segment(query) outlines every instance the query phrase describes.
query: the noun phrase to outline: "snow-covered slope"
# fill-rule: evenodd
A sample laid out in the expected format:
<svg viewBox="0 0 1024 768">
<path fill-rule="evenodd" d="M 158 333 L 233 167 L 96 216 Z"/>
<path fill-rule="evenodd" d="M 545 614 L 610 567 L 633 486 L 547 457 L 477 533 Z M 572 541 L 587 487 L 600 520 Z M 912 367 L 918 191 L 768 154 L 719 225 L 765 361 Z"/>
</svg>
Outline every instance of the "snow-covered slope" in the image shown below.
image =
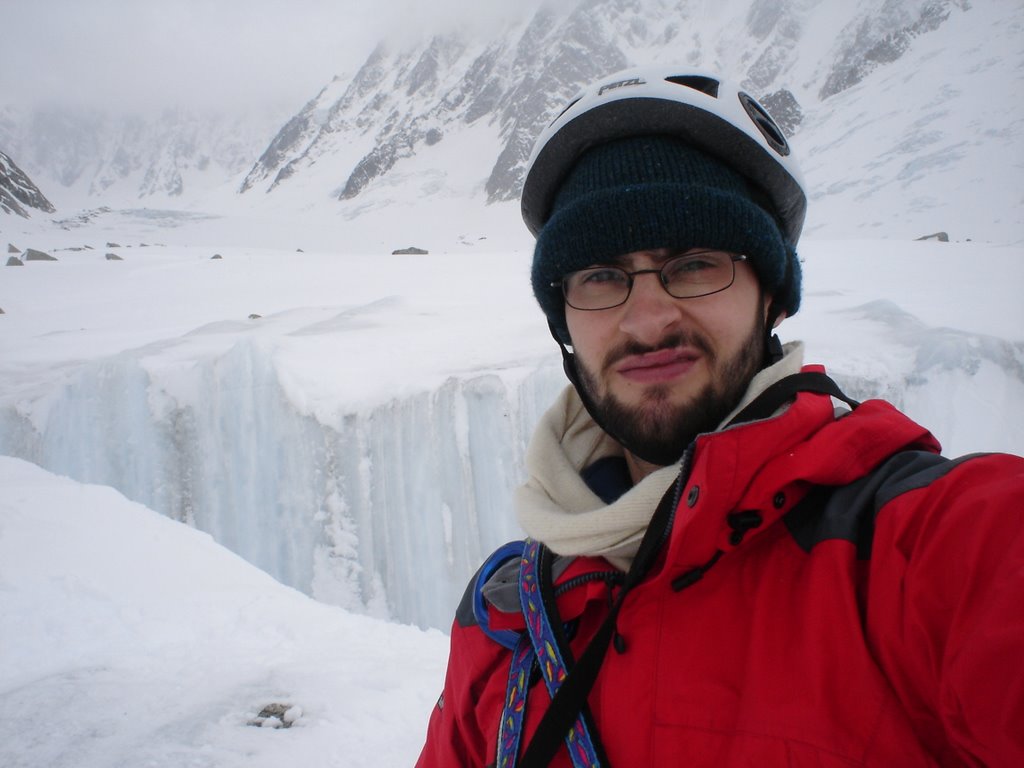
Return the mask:
<svg viewBox="0 0 1024 768">
<path fill-rule="evenodd" d="M 424 632 L 352 614 L 312 600 L 280 584 L 202 534 L 128 500 L 110 488 L 79 484 L 14 458 L 0 457 L 0 692 L 0 763 L 7 768 L 96 768 L 119 765 L 179 768 L 186 765 L 225 768 L 278 768 L 283 765 L 365 767 L 411 765 L 417 756 L 442 677 L 448 639 L 438 632 Z M 260 712 L 275 704 L 278 717 L 261 728 Z"/>
<path fill-rule="evenodd" d="M 897 64 L 878 67 L 861 82 L 807 110 L 805 126 L 795 140 L 804 173 L 812 185 L 806 233 L 813 237 L 885 237 L 912 238 L 945 230 L 953 239 L 1009 243 L 1024 243 L 1024 4 L 976 3 L 967 11 L 954 10 L 940 27 L 911 41 Z"/>
</svg>

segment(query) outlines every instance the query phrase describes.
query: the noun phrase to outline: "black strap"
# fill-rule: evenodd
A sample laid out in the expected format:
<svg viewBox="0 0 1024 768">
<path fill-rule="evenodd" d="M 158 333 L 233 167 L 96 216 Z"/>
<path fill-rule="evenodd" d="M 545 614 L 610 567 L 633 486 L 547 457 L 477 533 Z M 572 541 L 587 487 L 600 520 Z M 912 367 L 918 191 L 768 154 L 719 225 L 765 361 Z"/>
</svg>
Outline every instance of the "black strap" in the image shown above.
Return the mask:
<svg viewBox="0 0 1024 768">
<path fill-rule="evenodd" d="M 551 762 L 578 714 L 583 711 L 615 630 L 617 616 L 628 591 L 643 579 L 657 556 L 679 497 L 679 490 L 686 478 L 681 477 L 679 482 L 670 487 L 657 507 L 626 577 L 625 583 L 605 619 L 577 662 L 568 671 L 567 677 L 552 700 L 518 764 L 521 768 L 546 768 Z M 602 768 L 610 768 L 602 749 L 595 741 L 602 760 Z M 552 616 L 552 624 L 560 624 L 556 616 Z M 597 736 L 596 728 L 591 728 L 592 737 Z M 683 475 L 689 474 L 684 468 Z M 684 467 L 689 463 L 684 460 Z"/>
<path fill-rule="evenodd" d="M 774 383 L 768 387 L 729 422 L 729 426 L 770 417 L 784 405 L 794 399 L 799 392 L 811 392 L 829 395 L 845 402 L 852 408 L 856 408 L 861 404 L 844 394 L 836 382 L 825 374 L 816 372 L 801 372 L 786 377 Z"/>
</svg>

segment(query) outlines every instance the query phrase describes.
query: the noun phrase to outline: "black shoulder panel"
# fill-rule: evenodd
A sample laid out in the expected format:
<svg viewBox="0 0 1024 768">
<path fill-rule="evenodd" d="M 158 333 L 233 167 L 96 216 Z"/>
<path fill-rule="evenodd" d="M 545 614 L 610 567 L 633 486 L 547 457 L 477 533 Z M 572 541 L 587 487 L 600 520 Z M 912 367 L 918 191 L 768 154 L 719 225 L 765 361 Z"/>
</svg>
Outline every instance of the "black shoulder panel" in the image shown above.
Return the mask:
<svg viewBox="0 0 1024 768">
<path fill-rule="evenodd" d="M 831 539 L 842 539 L 855 543 L 858 559 L 870 559 L 876 515 L 884 505 L 901 494 L 926 486 L 947 473 L 960 463 L 973 457 L 951 460 L 936 454 L 920 451 L 904 451 L 893 456 L 865 477 L 846 486 L 838 487 L 817 487 L 784 516 L 784 523 L 800 547 L 809 553 L 819 542 Z"/>
<path fill-rule="evenodd" d="M 475 596 L 476 585 L 480 574 L 486 564 L 482 564 L 470 580 L 456 610 L 455 619 L 459 626 L 464 628 L 473 626 L 477 624 L 473 604 Z"/>
<path fill-rule="evenodd" d="M 931 461 L 923 460 L 919 465 L 911 466 L 909 471 L 893 477 L 884 487 L 879 489 L 876 505 L 879 509 L 891 500 L 904 493 L 924 487 L 944 476 L 953 469 L 966 461 L 986 455 L 987 454 L 970 454 L 954 459 L 946 459 L 933 454 L 919 453 L 924 457 L 930 457 Z"/>
</svg>

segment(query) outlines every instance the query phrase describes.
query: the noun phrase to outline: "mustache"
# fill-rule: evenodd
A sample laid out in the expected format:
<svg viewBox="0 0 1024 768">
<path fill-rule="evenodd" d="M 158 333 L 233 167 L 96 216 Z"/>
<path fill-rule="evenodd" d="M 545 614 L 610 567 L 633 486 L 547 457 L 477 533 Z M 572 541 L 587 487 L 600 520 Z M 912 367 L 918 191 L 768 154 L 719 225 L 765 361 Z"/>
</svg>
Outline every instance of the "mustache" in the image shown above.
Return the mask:
<svg viewBox="0 0 1024 768">
<path fill-rule="evenodd" d="M 716 358 L 709 340 L 701 334 L 694 332 L 676 332 L 665 337 L 653 345 L 647 345 L 628 339 L 612 349 L 606 354 L 603 365 L 603 370 L 608 370 L 619 361 L 626 357 L 651 353 L 686 346 L 692 347 L 700 351 L 712 361 Z"/>
</svg>

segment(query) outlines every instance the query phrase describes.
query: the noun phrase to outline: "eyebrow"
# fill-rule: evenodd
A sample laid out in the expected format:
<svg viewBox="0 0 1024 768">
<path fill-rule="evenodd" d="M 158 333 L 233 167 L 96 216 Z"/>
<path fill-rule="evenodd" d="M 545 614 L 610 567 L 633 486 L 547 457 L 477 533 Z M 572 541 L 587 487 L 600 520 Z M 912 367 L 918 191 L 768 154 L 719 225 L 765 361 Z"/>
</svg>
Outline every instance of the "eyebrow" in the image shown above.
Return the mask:
<svg viewBox="0 0 1024 768">
<path fill-rule="evenodd" d="M 639 252 L 648 256 L 655 265 L 660 266 L 670 259 L 685 254 L 691 248 L 659 248 Z M 634 260 L 630 258 L 630 254 L 624 254 L 610 258 L 600 263 L 606 265 L 617 266 L 623 268 L 635 268 Z"/>
</svg>

